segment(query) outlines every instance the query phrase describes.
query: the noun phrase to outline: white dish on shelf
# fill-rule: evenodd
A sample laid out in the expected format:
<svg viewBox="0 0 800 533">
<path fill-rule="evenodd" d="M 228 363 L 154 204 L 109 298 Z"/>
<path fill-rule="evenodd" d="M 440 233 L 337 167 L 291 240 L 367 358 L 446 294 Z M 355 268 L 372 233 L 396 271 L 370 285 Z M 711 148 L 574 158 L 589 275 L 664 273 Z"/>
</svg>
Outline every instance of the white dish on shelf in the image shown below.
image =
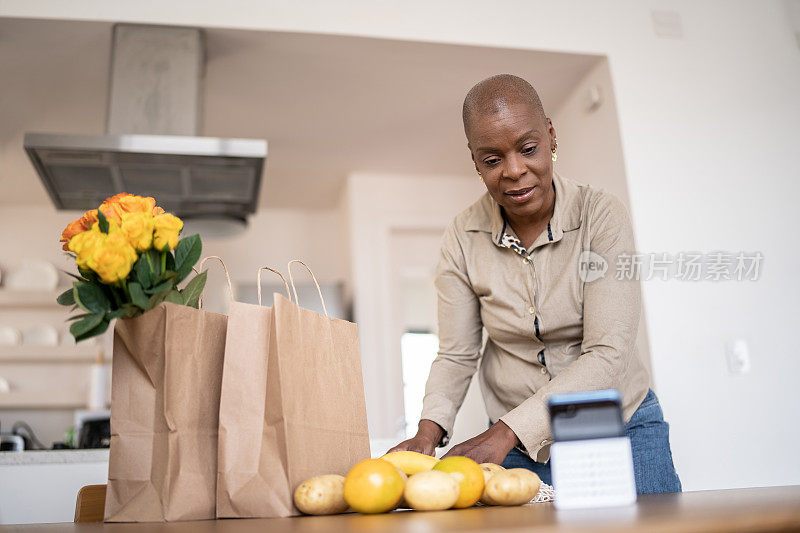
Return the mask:
<svg viewBox="0 0 800 533">
<path fill-rule="evenodd" d="M 55 290 L 58 285 L 58 272 L 56 268 L 52 263 L 42 260 L 26 260 L 21 262 L 7 272 L 4 287 L 9 290 Z"/>
<path fill-rule="evenodd" d="M 39 325 L 25 330 L 23 334 L 23 344 L 27 345 L 50 346 L 57 346 L 59 343 L 59 336 L 56 328 L 50 325 Z"/>
<path fill-rule="evenodd" d="M 7 346 L 15 346 L 21 344 L 22 338 L 21 332 L 17 328 L 10 326 L 0 326 L 0 345 Z"/>
</svg>

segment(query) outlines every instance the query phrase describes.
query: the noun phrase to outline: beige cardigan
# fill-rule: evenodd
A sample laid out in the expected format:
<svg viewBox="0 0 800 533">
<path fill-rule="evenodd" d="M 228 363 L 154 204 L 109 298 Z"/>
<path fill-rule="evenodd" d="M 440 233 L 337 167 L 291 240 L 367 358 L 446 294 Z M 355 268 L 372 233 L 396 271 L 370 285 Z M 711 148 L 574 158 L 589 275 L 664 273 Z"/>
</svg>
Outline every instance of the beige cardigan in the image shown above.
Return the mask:
<svg viewBox="0 0 800 533">
<path fill-rule="evenodd" d="M 625 262 L 625 254 L 635 255 L 632 227 L 626 208 L 617 198 L 603 190 L 584 185 L 554 174 L 555 204 L 552 220 L 528 250 L 507 246 L 517 238 L 505 222 L 498 205 L 487 193 L 455 218 L 444 234 L 436 278 L 438 296 L 439 354 L 432 365 L 426 388 L 421 418 L 434 421 L 444 429 L 449 440 L 457 411 L 463 401 L 471 379 L 480 362 L 480 384 L 490 421 L 502 420 L 516 433 L 526 453 L 541 463 L 549 459 L 550 432 L 546 398 L 562 392 L 616 388 L 621 392 L 626 423 L 648 392 L 649 376 L 637 353 L 636 341 L 641 299 L 639 280 L 629 280 L 617 270 L 618 261 Z M 579 258 L 586 249 L 602 256 L 608 266 L 604 276 L 592 281 L 579 273 Z M 482 349 L 482 328 L 488 332 L 488 340 Z"/>
</svg>

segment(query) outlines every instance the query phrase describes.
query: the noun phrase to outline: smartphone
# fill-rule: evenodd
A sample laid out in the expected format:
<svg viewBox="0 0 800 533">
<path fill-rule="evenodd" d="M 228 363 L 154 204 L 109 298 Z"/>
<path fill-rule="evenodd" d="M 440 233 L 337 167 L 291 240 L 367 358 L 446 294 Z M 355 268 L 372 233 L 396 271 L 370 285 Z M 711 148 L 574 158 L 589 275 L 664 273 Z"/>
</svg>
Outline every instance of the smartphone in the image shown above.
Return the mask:
<svg viewBox="0 0 800 533">
<path fill-rule="evenodd" d="M 560 394 L 551 396 L 548 401 L 553 439 L 556 442 L 619 437 L 626 433 L 622 416 L 621 399 L 619 392 L 614 389 L 601 390 Z"/>
</svg>

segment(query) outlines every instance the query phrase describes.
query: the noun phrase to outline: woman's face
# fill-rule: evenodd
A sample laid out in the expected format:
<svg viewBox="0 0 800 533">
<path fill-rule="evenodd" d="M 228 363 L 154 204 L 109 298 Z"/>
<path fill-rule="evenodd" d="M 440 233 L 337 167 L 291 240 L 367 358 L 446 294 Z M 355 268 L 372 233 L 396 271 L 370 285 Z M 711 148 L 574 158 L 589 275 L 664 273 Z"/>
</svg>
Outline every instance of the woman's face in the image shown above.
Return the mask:
<svg viewBox="0 0 800 533">
<path fill-rule="evenodd" d="M 555 132 L 550 121 L 532 105 L 520 103 L 499 106 L 499 111 L 486 114 L 473 116 L 468 129 L 468 145 L 477 169 L 481 175 L 489 193 L 496 202 L 502 206 L 509 215 L 517 217 L 530 217 L 551 206 L 553 161 L 551 155 L 555 142 Z"/>
</svg>

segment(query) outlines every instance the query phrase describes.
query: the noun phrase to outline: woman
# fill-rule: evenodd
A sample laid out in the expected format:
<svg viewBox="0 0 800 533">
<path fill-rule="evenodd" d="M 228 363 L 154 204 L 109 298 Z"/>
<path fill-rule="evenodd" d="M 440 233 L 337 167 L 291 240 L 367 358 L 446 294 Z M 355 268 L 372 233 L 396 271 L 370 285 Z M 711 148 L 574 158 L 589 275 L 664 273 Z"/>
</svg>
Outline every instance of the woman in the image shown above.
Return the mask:
<svg viewBox="0 0 800 533">
<path fill-rule="evenodd" d="M 391 450 L 412 450 L 431 455 L 449 439 L 457 412 L 480 360 L 480 383 L 491 425 L 487 431 L 453 447 L 447 455 L 463 455 L 478 461 L 531 469 L 550 484 L 548 397 L 558 393 L 616 387 L 621 393 L 627 435 L 631 438 L 637 493 L 681 491 L 681 484 L 673 466 L 666 423 L 655 395 L 649 388 L 649 377 L 636 352 L 636 339 L 640 310 L 640 284 L 614 272 L 618 259 L 635 252 L 632 228 L 626 209 L 618 199 L 604 191 L 563 178 L 552 171 L 557 149 L 556 133 L 532 85 L 513 75 L 498 75 L 482 81 L 469 91 L 463 105 L 463 121 L 471 157 L 488 193 L 456 217 L 445 232 L 437 274 L 440 351 L 430 370 L 418 433 Z M 607 271 L 579 269 L 579 263 L 588 260 Z M 483 349 L 482 328 L 489 334 Z"/>
</svg>

